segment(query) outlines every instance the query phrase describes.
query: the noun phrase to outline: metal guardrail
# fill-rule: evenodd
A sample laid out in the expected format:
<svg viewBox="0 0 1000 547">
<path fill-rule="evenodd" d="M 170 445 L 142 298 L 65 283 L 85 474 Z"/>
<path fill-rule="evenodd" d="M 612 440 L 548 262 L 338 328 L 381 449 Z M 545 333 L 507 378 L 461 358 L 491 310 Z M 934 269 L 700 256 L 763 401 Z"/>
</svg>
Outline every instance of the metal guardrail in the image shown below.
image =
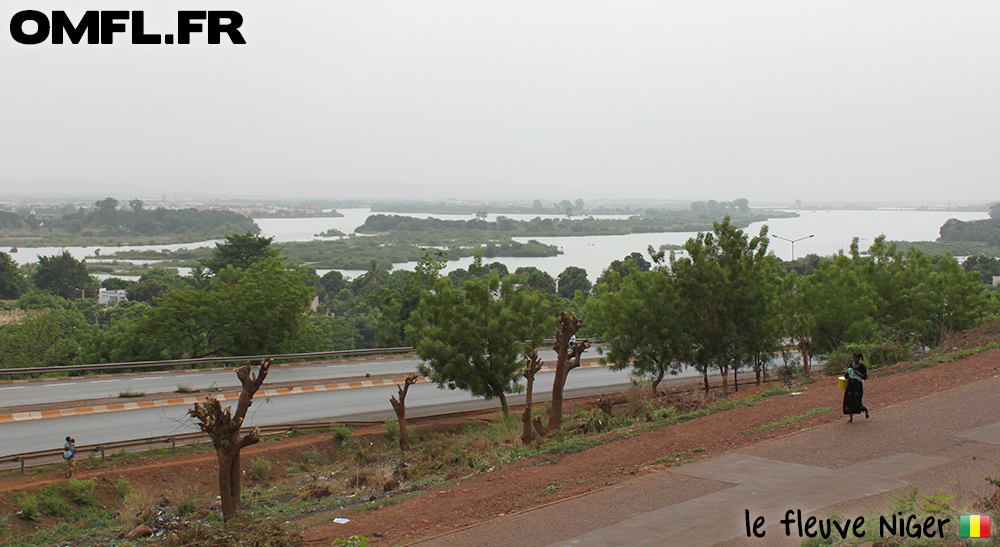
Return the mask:
<svg viewBox="0 0 1000 547">
<path fill-rule="evenodd" d="M 399 347 L 395 348 L 381 348 L 358 350 L 346 350 L 290 354 L 220 357 L 172 360 L 131 362 L 81 365 L 72 365 L 48 367 L 38 367 L 7 369 L 0 369 L 0 377 L 58 372 L 74 372 L 104 370 L 137 369 L 168 367 L 216 363 L 232 363 L 259 360 L 269 358 L 275 361 L 284 360 L 308 360 L 320 358 L 353 357 L 409 353 L 413 351 L 413 347 Z"/>
<path fill-rule="evenodd" d="M 99 454 L 103 462 L 109 453 L 142 447 L 147 449 L 166 448 L 176 449 L 176 447 L 210 443 L 211 439 L 207 434 L 200 432 L 162 436 L 77 447 L 76 455 Z M 0 468 L 10 468 L 9 464 L 19 464 L 22 475 L 25 468 L 62 461 L 63 449 L 52 449 L 41 451 L 9 455 L 0 457 Z M 317 431 L 330 429 L 330 423 L 310 422 L 259 426 L 261 436 L 281 434 L 299 431 Z M 357 426 L 370 425 L 383 422 L 367 421 L 338 422 L 340 424 Z M 243 432 L 248 432 L 253 428 L 244 428 Z M 29 462 L 42 462 L 29 465 Z"/>
<path fill-rule="evenodd" d="M 411 353 L 415 349 L 411 347 L 397 347 L 393 348 L 381 348 L 288 354 L 220 357 L 155 361 L 130 362 L 42 367 L 37 367 L 6 369 L 0 369 L 0 377 L 49 373 L 56 372 L 79 372 L 111 370 L 158 368 L 217 363 L 233 363 L 258 360 L 268 358 L 276 361 L 299 360 L 308 360 L 320 358 L 357 357 L 380 355 L 389 355 Z M 547 345 L 554 344 L 555 339 L 546 339 L 542 342 Z M 604 343 L 599 340 L 592 340 L 593 345 Z"/>
</svg>

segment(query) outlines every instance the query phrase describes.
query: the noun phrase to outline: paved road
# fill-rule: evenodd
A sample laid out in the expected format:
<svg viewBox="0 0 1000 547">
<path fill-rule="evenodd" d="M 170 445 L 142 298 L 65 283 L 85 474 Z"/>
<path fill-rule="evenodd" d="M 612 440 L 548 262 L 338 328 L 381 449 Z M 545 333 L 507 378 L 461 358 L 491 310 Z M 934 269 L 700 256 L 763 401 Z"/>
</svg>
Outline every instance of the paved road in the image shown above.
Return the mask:
<svg viewBox="0 0 1000 547">
<path fill-rule="evenodd" d="M 958 515 L 980 512 L 972 509 L 977 500 L 995 491 L 982 478 L 997 475 L 1000 446 L 1000 378 L 994 378 L 884 409 L 853 424 L 838 422 L 731 453 L 654 474 L 573 499 L 496 520 L 418 544 L 424 547 L 536 546 L 540 547 L 691 546 L 757 547 L 801 545 L 795 524 L 789 537 L 780 521 L 788 510 L 801 510 L 803 519 L 813 515 L 823 519 L 836 512 L 852 519 L 890 517 L 887 501 L 905 496 L 913 485 L 919 486 L 920 495 L 957 494 L 945 529 L 956 537 Z M 743 511 L 765 518 L 763 538 L 747 538 Z M 865 540 L 879 540 L 877 524 L 874 532 L 867 532 Z"/>
<path fill-rule="evenodd" d="M 4 455 L 48 449 L 61 444 L 57 441 L 70 433 L 80 445 L 87 445 L 196 431 L 195 427 L 187 416 L 188 406 L 177 406 L 9 423 L 0 425 L 0 455 Z M 256 399 L 248 415 L 247 425 L 262 425 L 335 419 L 344 421 L 350 420 L 384 419 L 394 417 L 389 400 L 397 388 L 390 386 L 363 388 L 321 393 L 308 393 Z M 407 396 L 408 417 L 453 410 L 498 406 L 498 402 L 474 399 L 460 390 L 441 390 L 429 382 L 412 385 Z M 605 368 L 582 368 L 571 372 L 567 385 L 567 395 L 579 395 L 624 389 L 630 382 L 627 372 L 613 372 Z M 540 373 L 536 382 L 536 397 L 541 400 L 546 399 L 552 384 L 552 373 Z M 509 397 L 511 404 L 522 402 L 521 396 Z"/>
<path fill-rule="evenodd" d="M 100 378 L 69 378 L 52 381 L 10 384 L 0 384 L 0 408 L 45 403 L 54 403 L 113 397 L 124 391 L 136 391 L 148 394 L 173 393 L 181 386 L 195 389 L 239 387 L 239 381 L 231 369 L 221 370 L 206 370 L 177 373 L 149 373 Z M 390 374 L 402 376 L 415 371 L 420 360 L 416 358 L 384 359 L 275 367 L 268 374 L 267 383 L 274 384 L 290 382 L 311 383 L 322 383 L 326 380 L 363 376 L 368 373 L 374 376 Z M 556 360 L 555 352 L 548 349 L 539 351 L 544 364 L 554 364 Z M 690 378 L 699 376 L 695 369 L 687 369 L 677 377 Z M 589 351 L 585 355 L 586 359 L 598 358 L 599 354 Z"/>
</svg>

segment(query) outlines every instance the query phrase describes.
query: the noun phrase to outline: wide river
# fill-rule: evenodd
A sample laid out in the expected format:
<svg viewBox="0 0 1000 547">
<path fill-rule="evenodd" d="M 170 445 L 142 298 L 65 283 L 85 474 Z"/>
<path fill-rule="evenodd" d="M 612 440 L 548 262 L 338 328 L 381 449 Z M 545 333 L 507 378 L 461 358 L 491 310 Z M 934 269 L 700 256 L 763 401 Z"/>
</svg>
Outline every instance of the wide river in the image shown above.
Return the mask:
<svg viewBox="0 0 1000 547">
<path fill-rule="evenodd" d="M 861 238 L 861 248 L 867 248 L 875 237 L 884 234 L 889 240 L 930 241 L 937 239 L 941 225 L 949 219 L 974 220 L 989 218 L 986 212 L 913 211 L 906 210 L 795 210 L 800 216 L 796 218 L 775 219 L 753 224 L 745 230 L 755 236 L 764 224 L 769 225 L 770 251 L 785 261 L 792 258 L 792 243 L 781 239 L 798 240 L 794 245 L 795 256 L 800 257 L 810 253 L 826 256 L 847 250 L 854 236 Z M 493 260 L 506 264 L 511 271 L 522 266 L 535 266 L 555 277 L 568 266 L 583 267 L 593 281 L 612 261 L 636 251 L 646 254 L 646 248 L 669 244 L 681 245 L 696 234 L 692 232 L 673 232 L 610 236 L 556 237 L 534 238 L 542 242 L 558 246 L 563 252 L 560 256 L 537 258 L 498 258 Z M 367 208 L 339 210 L 345 216 L 337 218 L 267 218 L 255 219 L 264 235 L 274 237 L 276 242 L 307 241 L 319 238 L 315 236 L 333 227 L 347 234 L 362 224 L 371 213 Z M 95 247 L 46 247 L 42 248 L 21 248 L 10 256 L 20 263 L 37 262 L 38 256 L 59 254 L 65 249 L 77 258 L 95 260 Z M 107 247 L 99 249 L 102 257 L 120 249 L 179 249 L 214 245 L 218 239 L 195 243 L 166 245 Z M 449 262 L 445 271 L 467 267 L 471 257 Z M 469 220 L 473 215 L 424 215 L 408 214 L 412 216 Z M 539 215 L 523 214 L 505 215 L 518 220 L 529 220 Z M 396 268 L 412 269 L 416 263 L 395 264 Z M 353 277 L 361 271 L 341 270 L 346 276 Z M 597 218 L 625 218 L 621 216 L 600 216 Z"/>
</svg>

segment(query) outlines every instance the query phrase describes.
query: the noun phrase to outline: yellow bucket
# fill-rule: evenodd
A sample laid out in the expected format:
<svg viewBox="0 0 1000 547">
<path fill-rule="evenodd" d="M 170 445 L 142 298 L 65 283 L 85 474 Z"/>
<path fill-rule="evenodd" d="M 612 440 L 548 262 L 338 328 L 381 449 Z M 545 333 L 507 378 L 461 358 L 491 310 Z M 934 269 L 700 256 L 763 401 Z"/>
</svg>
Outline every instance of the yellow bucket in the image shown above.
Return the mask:
<svg viewBox="0 0 1000 547">
<path fill-rule="evenodd" d="M 847 385 L 847 380 L 846 378 L 842 376 L 843 377 L 839 377 L 839 389 L 841 390 L 845 390 Z"/>
</svg>

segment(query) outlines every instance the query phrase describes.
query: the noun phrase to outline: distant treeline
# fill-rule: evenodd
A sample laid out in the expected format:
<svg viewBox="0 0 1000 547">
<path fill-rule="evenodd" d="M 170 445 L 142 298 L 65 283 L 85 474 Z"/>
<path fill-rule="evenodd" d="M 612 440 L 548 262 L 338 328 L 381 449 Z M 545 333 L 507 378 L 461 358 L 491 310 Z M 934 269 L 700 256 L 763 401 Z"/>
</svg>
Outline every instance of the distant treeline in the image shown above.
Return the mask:
<svg viewBox="0 0 1000 547">
<path fill-rule="evenodd" d="M 408 216 L 377 214 L 369 216 L 356 232 L 365 234 L 388 233 L 429 233 L 463 235 L 486 232 L 501 233 L 506 236 L 513 237 L 620 235 L 637 233 L 705 231 L 711 229 L 715 216 L 692 211 L 663 213 L 656 216 L 639 215 L 626 219 L 600 219 L 591 217 L 571 218 L 545 218 L 537 217 L 528 221 L 515 220 L 499 215 L 492 221 L 479 218 L 467 220 L 445 220 L 434 218 L 422 219 Z M 733 224 L 743 228 L 753 222 L 787 214 L 767 212 L 734 217 Z"/>
<path fill-rule="evenodd" d="M 994 206 L 991 210 L 991 219 L 971 221 L 963 221 L 956 219 L 949 219 L 941 228 L 939 241 L 948 242 L 976 242 L 985 243 L 993 247 L 1000 247 L 1000 214 L 996 214 L 999 206 Z"/>
<path fill-rule="evenodd" d="M 229 211 L 188 209 L 145 208 L 142 200 L 131 200 L 126 208 L 118 208 L 119 201 L 110 197 L 95 203 L 95 207 L 91 209 L 80 208 L 68 211 L 60 217 L 41 219 L 27 211 L 19 212 L 0 212 L 0 229 L 5 230 L 3 235 L 13 237 L 29 235 L 45 239 L 69 236 L 78 238 L 95 237 L 170 237 L 191 241 L 224 237 L 227 233 L 259 233 L 260 229 L 251 219 L 241 214 Z"/>
<path fill-rule="evenodd" d="M 561 254 L 557 247 L 531 240 L 526 243 L 519 243 L 504 237 L 501 241 L 487 241 L 486 237 L 472 238 L 454 238 L 424 237 L 416 238 L 414 233 L 397 236 L 353 237 L 323 241 L 291 242 L 273 245 L 291 262 L 317 269 L 334 269 L 361 270 L 369 268 L 371 261 L 376 260 L 380 267 L 390 269 L 395 264 L 417 261 L 424 256 L 426 249 L 431 248 L 444 251 L 447 259 L 452 260 L 473 255 L 476 249 L 481 249 L 485 257 L 546 257 Z M 209 258 L 213 251 L 207 248 L 172 251 L 120 251 L 115 254 L 116 258 L 127 260 L 141 259 L 167 261 L 162 265 L 172 267 L 193 266 L 197 259 Z"/>
</svg>

